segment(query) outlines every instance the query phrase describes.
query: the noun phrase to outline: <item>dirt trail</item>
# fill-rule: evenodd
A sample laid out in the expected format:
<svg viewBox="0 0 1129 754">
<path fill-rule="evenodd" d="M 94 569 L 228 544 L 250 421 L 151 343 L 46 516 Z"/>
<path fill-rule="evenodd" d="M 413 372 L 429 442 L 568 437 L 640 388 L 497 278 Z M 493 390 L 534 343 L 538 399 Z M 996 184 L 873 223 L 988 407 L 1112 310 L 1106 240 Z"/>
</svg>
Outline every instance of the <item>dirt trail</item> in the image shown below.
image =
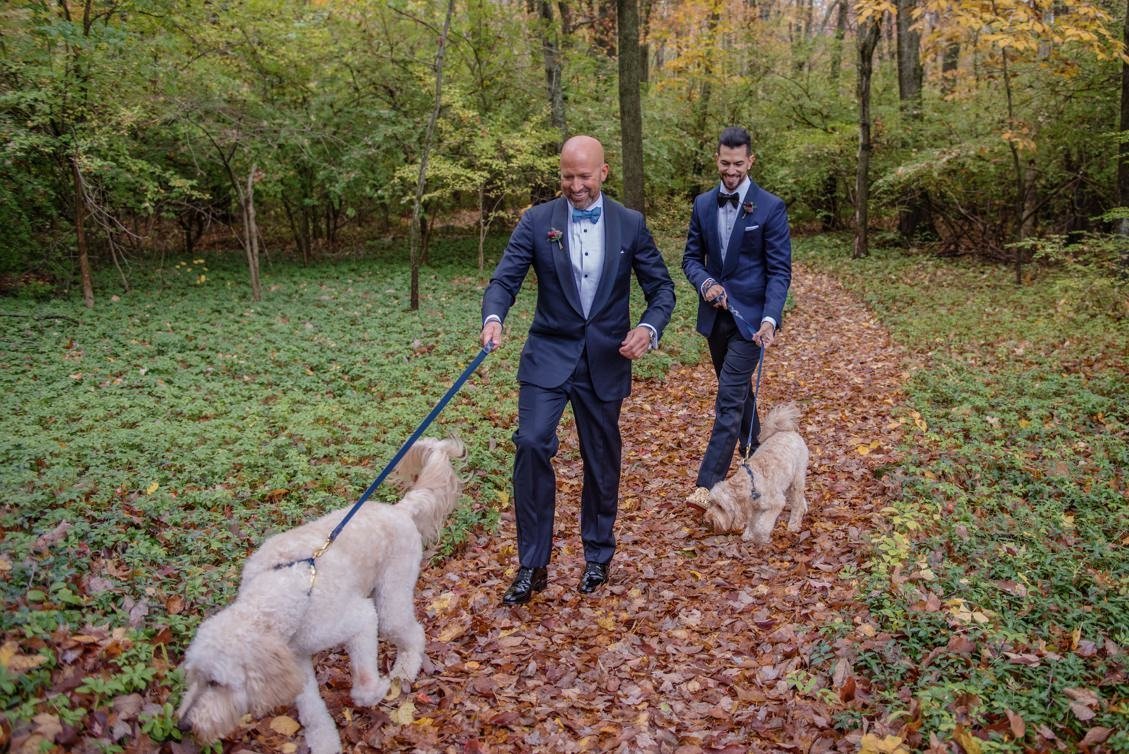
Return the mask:
<svg viewBox="0 0 1129 754">
<path fill-rule="evenodd" d="M 409 694 L 388 700 L 377 710 L 350 710 L 345 657 L 324 658 L 319 667 L 332 711 L 357 751 L 419 752 L 712 752 L 857 750 L 834 726 L 833 716 L 853 688 L 848 661 L 832 662 L 832 678 L 809 669 L 809 658 L 844 657 L 850 648 L 827 644 L 819 629 L 838 622 L 860 638 L 871 630 L 849 574 L 857 566 L 867 532 L 874 530 L 887 494 L 873 470 L 892 461 L 891 448 L 871 444 L 890 435 L 905 362 L 865 307 L 828 278 L 797 268 L 792 290 L 796 304 L 776 345 L 767 353 L 761 407 L 795 399 L 803 410 L 801 425 L 812 455 L 807 492 L 810 508 L 803 532 L 790 535 L 779 520 L 770 545 L 763 547 L 707 532 L 698 513 L 681 502 L 691 490 L 712 417 L 713 376 L 707 365 L 675 369 L 664 383 L 638 381 L 622 415 L 625 461 L 617 551 L 610 584 L 591 597 L 574 591 L 582 565 L 577 517 L 581 467 L 573 429 L 564 430 L 558 465 L 557 533 L 548 589 L 524 607 L 503 608 L 499 600 L 516 567 L 512 512 L 496 535 L 479 537 L 463 554 L 422 572 L 417 606 L 429 637 L 429 664 Z M 268 720 L 257 721 L 244 740 L 274 747 Z"/>
</svg>

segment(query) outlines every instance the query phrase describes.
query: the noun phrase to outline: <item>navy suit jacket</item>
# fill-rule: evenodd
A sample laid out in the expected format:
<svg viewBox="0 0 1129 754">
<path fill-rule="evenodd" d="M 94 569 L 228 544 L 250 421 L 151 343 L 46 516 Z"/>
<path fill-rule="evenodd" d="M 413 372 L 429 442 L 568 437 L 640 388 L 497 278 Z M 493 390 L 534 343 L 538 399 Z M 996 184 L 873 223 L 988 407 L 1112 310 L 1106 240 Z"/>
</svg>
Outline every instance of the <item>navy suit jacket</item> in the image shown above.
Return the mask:
<svg viewBox="0 0 1129 754">
<path fill-rule="evenodd" d="M 709 337 L 719 311 L 700 297 L 702 284 L 710 277 L 722 285 L 734 300 L 744 305 L 741 313 L 756 329 L 764 316 L 772 317 L 779 328 L 791 277 L 791 243 L 786 207 L 783 201 L 750 181 L 751 185 L 743 199 L 723 263 L 718 230 L 718 186 L 701 194 L 694 201 L 682 266 L 687 278 L 699 293 L 697 332 Z M 753 206 L 752 213 L 746 213 L 745 208 L 751 202 Z"/>
<path fill-rule="evenodd" d="M 481 317 L 496 315 L 504 322 L 531 266 L 537 275 L 537 297 L 535 313 L 519 363 L 517 380 L 550 389 L 561 386 L 572 374 L 581 355 L 586 349 L 594 391 L 604 401 L 623 399 L 631 390 L 631 361 L 619 354 L 620 345 L 629 330 L 641 323 L 649 324 L 661 336 L 675 306 L 674 284 L 641 214 L 603 195 L 604 227 L 604 263 L 600 281 L 587 319 L 584 315 L 570 260 L 567 214 L 571 207 L 563 196 L 528 209 L 519 221 L 484 293 Z M 630 284 L 633 270 L 646 299 L 646 309 L 636 323 L 630 319 Z M 560 231 L 560 241 L 550 241 L 550 230 Z"/>
</svg>

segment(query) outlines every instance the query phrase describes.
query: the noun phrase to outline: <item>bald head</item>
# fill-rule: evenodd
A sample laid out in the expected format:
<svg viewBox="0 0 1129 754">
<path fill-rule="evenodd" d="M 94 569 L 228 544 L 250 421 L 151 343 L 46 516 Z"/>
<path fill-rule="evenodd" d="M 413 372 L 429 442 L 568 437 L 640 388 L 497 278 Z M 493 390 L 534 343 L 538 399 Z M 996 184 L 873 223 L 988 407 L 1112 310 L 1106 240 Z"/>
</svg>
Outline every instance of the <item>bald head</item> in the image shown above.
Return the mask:
<svg viewBox="0 0 1129 754">
<path fill-rule="evenodd" d="M 560 161 L 561 191 L 573 206 L 579 209 L 585 209 L 592 205 L 599 197 L 602 185 L 608 174 L 608 166 L 604 161 L 604 149 L 597 139 L 584 135 L 578 135 L 567 140 L 562 147 Z"/>
</svg>

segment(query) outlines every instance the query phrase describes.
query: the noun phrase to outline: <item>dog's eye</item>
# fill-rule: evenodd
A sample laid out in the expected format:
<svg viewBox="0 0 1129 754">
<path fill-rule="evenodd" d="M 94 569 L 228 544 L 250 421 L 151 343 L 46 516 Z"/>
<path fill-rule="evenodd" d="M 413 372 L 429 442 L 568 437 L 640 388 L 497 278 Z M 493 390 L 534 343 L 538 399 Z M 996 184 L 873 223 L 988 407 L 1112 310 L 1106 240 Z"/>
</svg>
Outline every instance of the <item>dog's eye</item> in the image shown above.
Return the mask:
<svg viewBox="0 0 1129 754">
<path fill-rule="evenodd" d="M 208 688 L 217 688 L 223 685 L 218 681 L 213 679 L 208 681 Z"/>
</svg>

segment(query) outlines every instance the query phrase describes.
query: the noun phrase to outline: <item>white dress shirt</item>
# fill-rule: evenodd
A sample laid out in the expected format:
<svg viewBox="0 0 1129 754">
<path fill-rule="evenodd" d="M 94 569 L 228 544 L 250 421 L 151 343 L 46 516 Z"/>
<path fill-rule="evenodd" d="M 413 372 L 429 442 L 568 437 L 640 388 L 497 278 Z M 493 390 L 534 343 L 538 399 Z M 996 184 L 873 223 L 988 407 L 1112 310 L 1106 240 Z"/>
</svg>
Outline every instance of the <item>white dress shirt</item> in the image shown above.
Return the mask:
<svg viewBox="0 0 1129 754">
<path fill-rule="evenodd" d="M 602 191 L 594 203 L 586 209 L 600 208 L 601 212 L 599 219 L 594 223 L 587 219 L 573 221 L 571 202 L 568 214 L 567 225 L 570 259 L 581 302 L 584 315 L 588 317 L 601 277 L 604 260 L 604 226 L 603 197 Z"/>
<path fill-rule="evenodd" d="M 733 206 L 731 202 L 726 203 L 718 208 L 718 220 L 719 240 L 722 260 L 724 261 L 731 236 L 740 211 L 740 206 L 751 185 L 751 180 L 747 176 L 736 189 L 738 196 L 738 206 Z M 731 193 L 726 188 L 722 182 L 720 186 L 720 192 Z"/>
</svg>

